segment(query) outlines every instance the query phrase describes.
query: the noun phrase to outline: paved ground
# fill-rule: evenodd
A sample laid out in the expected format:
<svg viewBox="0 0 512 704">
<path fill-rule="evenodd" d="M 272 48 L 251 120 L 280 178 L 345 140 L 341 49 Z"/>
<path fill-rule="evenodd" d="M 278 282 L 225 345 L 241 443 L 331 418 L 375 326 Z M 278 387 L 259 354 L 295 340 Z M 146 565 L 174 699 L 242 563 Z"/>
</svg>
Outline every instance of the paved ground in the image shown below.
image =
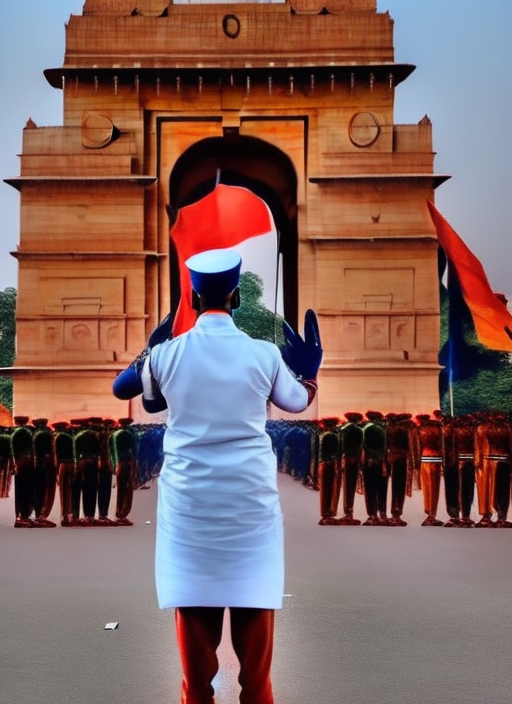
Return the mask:
<svg viewBox="0 0 512 704">
<path fill-rule="evenodd" d="M 286 476 L 279 475 L 287 540 L 287 580 L 284 609 L 278 613 L 273 674 L 276 704 L 479 704 L 512 702 L 512 530 L 422 528 L 421 496 L 417 494 L 406 503 L 407 528 L 318 527 L 318 496 Z M 157 608 L 153 580 L 154 523 L 156 487 L 136 492 L 132 527 L 114 528 L 30 530 L 13 530 L 12 498 L 0 500 L 0 704 L 178 704 L 180 672 L 174 637 L 172 612 L 162 612 Z M 237 703 L 236 665 L 228 642 L 223 641 L 220 652 L 221 670 L 216 680 L 218 704 Z M 104 630 L 105 623 L 119 621 L 117 630 Z M 359 496 L 357 516 L 365 518 Z"/>
</svg>

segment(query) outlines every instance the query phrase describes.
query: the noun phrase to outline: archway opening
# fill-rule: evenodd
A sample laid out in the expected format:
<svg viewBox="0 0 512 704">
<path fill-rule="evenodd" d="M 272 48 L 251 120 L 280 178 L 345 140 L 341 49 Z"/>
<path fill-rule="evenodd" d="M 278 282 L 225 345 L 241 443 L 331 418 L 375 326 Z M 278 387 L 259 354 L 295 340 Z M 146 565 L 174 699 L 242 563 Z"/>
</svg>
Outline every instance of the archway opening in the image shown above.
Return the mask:
<svg viewBox="0 0 512 704">
<path fill-rule="evenodd" d="M 169 178 L 169 216 L 171 226 L 179 208 L 195 202 L 213 190 L 217 182 L 246 187 L 266 202 L 271 212 L 275 225 L 275 245 L 262 244 L 265 238 L 253 238 L 254 242 L 247 241 L 243 248 L 247 253 L 247 269 L 255 270 L 250 264 L 258 246 L 266 248 L 261 254 L 269 277 L 274 277 L 278 269 L 282 298 L 282 313 L 291 325 L 297 326 L 298 292 L 297 177 L 291 161 L 287 155 L 269 143 L 253 137 L 231 135 L 226 137 L 206 138 L 194 144 L 182 154 L 176 162 Z M 171 310 L 175 310 L 179 301 L 180 287 L 177 257 L 171 244 L 170 256 Z M 267 255 L 269 251 L 275 252 L 271 257 Z"/>
</svg>

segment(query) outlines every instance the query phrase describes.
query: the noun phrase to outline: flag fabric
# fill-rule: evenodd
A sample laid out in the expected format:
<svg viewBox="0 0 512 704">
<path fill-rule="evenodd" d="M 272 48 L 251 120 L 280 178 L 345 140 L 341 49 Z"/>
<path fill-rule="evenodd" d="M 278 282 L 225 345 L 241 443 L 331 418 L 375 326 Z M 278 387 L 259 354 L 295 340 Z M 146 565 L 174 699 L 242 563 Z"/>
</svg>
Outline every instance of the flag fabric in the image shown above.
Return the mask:
<svg viewBox="0 0 512 704">
<path fill-rule="evenodd" d="M 173 326 L 173 337 L 189 330 L 195 324 L 196 314 L 191 306 L 191 286 L 189 274 L 185 261 L 191 256 L 207 250 L 233 247 L 252 237 L 270 233 L 274 227 L 271 213 L 266 203 L 247 188 L 223 184 L 218 184 L 209 194 L 192 204 L 179 209 L 177 218 L 170 231 L 170 236 L 176 246 L 180 277 L 180 300 Z"/>
<path fill-rule="evenodd" d="M 476 361 L 475 355 L 479 354 L 467 339 L 468 323 L 472 323 L 471 315 L 461 293 L 458 281 L 452 267 L 449 265 L 447 287 L 440 283 L 441 296 L 446 296 L 448 301 L 448 338 L 440 350 L 439 355 L 439 362 L 444 368 L 440 378 L 441 389 L 442 393 L 448 389 L 454 381 L 468 378 L 474 373 Z"/>
<path fill-rule="evenodd" d="M 12 424 L 13 419 L 11 411 L 8 410 L 5 406 L 0 403 L 0 425 L 9 426 L 13 425 Z"/>
<path fill-rule="evenodd" d="M 435 207 L 431 201 L 427 201 L 428 208 L 436 229 L 439 243 L 445 253 L 448 262 L 449 272 L 449 289 L 458 288 L 471 315 L 477 336 L 481 344 L 491 349 L 506 352 L 512 352 L 512 340 L 508 333 L 512 330 L 512 316 L 509 312 L 503 298 L 493 292 L 481 263 Z"/>
</svg>

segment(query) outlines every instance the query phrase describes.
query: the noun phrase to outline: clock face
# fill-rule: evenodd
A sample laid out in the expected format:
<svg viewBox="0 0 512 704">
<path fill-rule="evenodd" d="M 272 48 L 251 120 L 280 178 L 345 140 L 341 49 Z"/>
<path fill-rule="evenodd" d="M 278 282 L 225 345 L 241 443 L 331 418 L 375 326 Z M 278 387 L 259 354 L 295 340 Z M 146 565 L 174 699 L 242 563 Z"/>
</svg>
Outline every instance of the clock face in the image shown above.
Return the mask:
<svg viewBox="0 0 512 704">
<path fill-rule="evenodd" d="M 368 112 L 359 112 L 354 114 L 349 124 L 349 136 L 351 143 L 358 147 L 367 147 L 372 145 L 378 138 L 380 134 L 380 126 L 378 121 L 372 113 Z"/>
</svg>

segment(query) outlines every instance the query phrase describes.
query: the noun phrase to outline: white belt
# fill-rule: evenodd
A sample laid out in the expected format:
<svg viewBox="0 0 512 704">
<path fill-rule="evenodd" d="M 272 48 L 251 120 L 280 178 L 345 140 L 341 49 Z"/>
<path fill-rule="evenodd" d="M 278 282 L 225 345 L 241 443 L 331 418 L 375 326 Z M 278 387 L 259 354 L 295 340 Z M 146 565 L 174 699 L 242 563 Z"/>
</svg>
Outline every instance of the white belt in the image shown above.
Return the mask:
<svg viewBox="0 0 512 704">
<path fill-rule="evenodd" d="M 444 459 L 440 456 L 421 456 L 421 462 L 430 463 L 442 463 Z"/>
</svg>

